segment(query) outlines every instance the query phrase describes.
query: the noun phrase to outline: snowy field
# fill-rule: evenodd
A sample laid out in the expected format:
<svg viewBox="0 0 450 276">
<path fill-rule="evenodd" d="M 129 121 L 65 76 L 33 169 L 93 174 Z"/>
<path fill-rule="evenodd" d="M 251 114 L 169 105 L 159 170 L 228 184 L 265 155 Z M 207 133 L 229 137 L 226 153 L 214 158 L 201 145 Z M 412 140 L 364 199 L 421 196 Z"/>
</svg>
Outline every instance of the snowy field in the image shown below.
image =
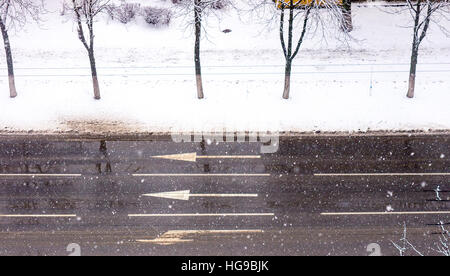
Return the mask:
<svg viewBox="0 0 450 276">
<path fill-rule="evenodd" d="M 47 5 L 48 13 L 40 25 L 30 24 L 23 30 L 10 34 L 16 70 L 16 82 L 19 95 L 16 99 L 9 99 L 6 67 L 4 55 L 0 55 L 0 132 L 30 131 L 41 132 L 125 133 L 185 131 L 289 131 L 298 132 L 323 131 L 373 131 L 450 130 L 450 40 L 437 28 L 432 28 L 421 52 L 415 100 L 406 98 L 412 29 L 403 27 L 412 21 L 408 13 L 398 15 L 386 13 L 377 7 L 353 7 L 354 39 L 348 47 L 331 37 L 327 42 L 308 39 L 294 63 L 291 100 L 281 99 L 284 82 L 284 64 L 277 26 L 268 29 L 254 16 L 241 14 L 242 22 L 234 9 L 224 13 L 219 20 L 211 18 L 207 28 L 209 37 L 202 42 L 202 61 L 204 69 L 205 100 L 197 100 L 193 63 L 193 37 L 191 29 L 186 29 L 182 18 L 175 18 L 168 27 L 152 27 L 139 19 L 126 25 L 111 20 L 104 16 L 96 24 L 96 52 L 102 100 L 94 101 L 87 54 L 77 37 L 75 26 L 69 17 L 60 16 L 61 4 L 56 0 L 48 0 Z M 171 7 L 167 0 L 142 1 L 150 5 Z M 232 29 L 231 33 L 224 34 L 223 29 Z"/>
</svg>

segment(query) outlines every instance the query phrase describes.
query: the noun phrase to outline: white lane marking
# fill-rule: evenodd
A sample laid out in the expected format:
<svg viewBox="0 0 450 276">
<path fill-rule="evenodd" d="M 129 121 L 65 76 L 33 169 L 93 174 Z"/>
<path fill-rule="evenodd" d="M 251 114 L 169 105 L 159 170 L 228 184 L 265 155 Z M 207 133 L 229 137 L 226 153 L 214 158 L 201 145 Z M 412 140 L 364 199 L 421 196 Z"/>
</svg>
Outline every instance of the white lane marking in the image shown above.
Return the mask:
<svg viewBox="0 0 450 276">
<path fill-rule="evenodd" d="M 190 194 L 190 197 L 258 197 L 258 194 Z"/>
<path fill-rule="evenodd" d="M 0 177 L 80 177 L 83 175 L 81 174 L 0 174 Z"/>
<path fill-rule="evenodd" d="M 0 218 L 69 218 L 78 217 L 74 214 L 15 214 L 17 215 L 11 214 L 8 215 L 4 214 L 0 214 Z"/>
<path fill-rule="evenodd" d="M 262 233 L 265 231 L 261 230 L 171 230 L 167 232 L 162 236 L 176 235 L 180 235 L 199 234 L 237 234 L 258 233 Z"/>
<path fill-rule="evenodd" d="M 192 194 L 191 195 L 190 190 L 186 190 L 182 191 L 178 191 L 168 192 L 156 193 L 144 194 L 141 196 L 150 197 L 163 198 L 167 199 L 184 200 L 186 201 L 190 199 L 190 197 L 258 197 L 258 194 Z"/>
<path fill-rule="evenodd" d="M 332 213 L 321 213 L 322 216 L 363 216 L 382 215 L 433 215 L 446 214 L 450 214 L 450 211 L 423 211 L 421 212 L 352 212 Z"/>
<path fill-rule="evenodd" d="M 137 177 L 265 177 L 272 176 L 269 174 L 132 174 L 132 176 Z"/>
<path fill-rule="evenodd" d="M 319 177 L 336 176 L 450 176 L 450 173 L 329 173 L 327 174 L 315 174 L 313 175 Z"/>
<path fill-rule="evenodd" d="M 234 217 L 241 216 L 275 216 L 275 214 L 273 213 L 233 213 L 213 214 L 197 214 L 191 213 L 193 214 L 129 214 L 128 217 L 226 217 L 231 216 L 229 217 L 236 216 Z"/>
<path fill-rule="evenodd" d="M 195 152 L 193 153 L 189 153 L 177 154 L 167 155 L 153 156 L 152 158 L 180 161 L 193 162 L 197 162 L 197 159 L 259 159 L 262 157 L 258 155 L 227 155 L 205 156 L 200 156 Z"/>
<path fill-rule="evenodd" d="M 142 239 L 136 240 L 136 242 L 145 243 L 149 243 L 161 245 L 171 245 L 179 243 L 184 243 L 193 242 L 193 239 L 182 239 L 186 236 L 191 235 L 197 235 L 220 234 L 250 234 L 263 233 L 263 230 L 172 230 L 165 233 L 159 237 L 155 239 Z"/>
</svg>

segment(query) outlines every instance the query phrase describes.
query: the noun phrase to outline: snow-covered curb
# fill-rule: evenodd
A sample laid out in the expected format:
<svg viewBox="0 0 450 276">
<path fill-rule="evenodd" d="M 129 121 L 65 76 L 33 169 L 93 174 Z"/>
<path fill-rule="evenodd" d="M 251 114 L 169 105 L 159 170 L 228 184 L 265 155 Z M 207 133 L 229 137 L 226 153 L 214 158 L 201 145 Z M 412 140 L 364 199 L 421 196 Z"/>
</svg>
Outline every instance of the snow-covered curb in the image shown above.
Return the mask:
<svg viewBox="0 0 450 276">
<path fill-rule="evenodd" d="M 423 131 L 419 130 L 409 131 L 395 131 L 387 130 L 385 131 L 351 132 L 291 132 L 248 132 L 210 133 L 206 132 L 200 133 L 185 133 L 187 132 L 179 133 L 145 132 L 137 132 L 133 133 L 129 132 L 102 132 L 96 133 L 88 132 L 84 133 L 76 132 L 36 132 L 32 131 L 24 132 L 0 132 L 0 139 L 18 139 L 22 138 L 31 139 L 76 139 L 97 140 L 101 139 L 116 140 L 139 140 L 166 141 L 173 140 L 173 137 L 190 134 L 193 137 L 199 136 L 208 137 L 221 137 L 221 133 L 230 137 L 251 137 L 261 137 L 261 135 L 267 135 L 287 138 L 292 137 L 363 137 L 367 136 L 376 137 L 413 137 L 436 136 L 446 136 L 450 135 L 450 130 L 437 130 Z"/>
</svg>

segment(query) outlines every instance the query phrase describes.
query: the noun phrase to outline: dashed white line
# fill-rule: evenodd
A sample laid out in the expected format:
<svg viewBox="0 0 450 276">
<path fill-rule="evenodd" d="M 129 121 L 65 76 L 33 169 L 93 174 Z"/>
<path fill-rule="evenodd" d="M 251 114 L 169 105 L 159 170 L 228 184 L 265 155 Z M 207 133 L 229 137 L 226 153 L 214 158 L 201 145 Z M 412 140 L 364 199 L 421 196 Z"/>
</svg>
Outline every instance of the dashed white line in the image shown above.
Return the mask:
<svg viewBox="0 0 450 276">
<path fill-rule="evenodd" d="M 0 177 L 80 177 L 83 175 L 81 174 L 0 174 Z"/>
<path fill-rule="evenodd" d="M 0 214 L 0 218 L 70 218 L 77 217 L 77 215 L 73 214 Z"/>
<path fill-rule="evenodd" d="M 349 176 L 347 177 L 356 176 L 450 176 L 450 173 L 323 173 L 319 174 L 314 174 L 314 176 L 319 177 L 342 177 Z"/>
<path fill-rule="evenodd" d="M 383 215 L 381 216 L 390 215 L 441 215 L 445 214 L 446 215 L 450 215 L 450 211 L 423 211 L 419 212 L 344 212 L 338 213 L 340 212 L 330 213 L 321 213 L 322 216 L 376 216 Z"/>
<path fill-rule="evenodd" d="M 261 230 L 171 230 L 163 234 L 163 236 L 182 235 L 196 234 L 200 235 L 205 234 L 243 234 L 258 233 L 262 233 L 265 231 Z"/>
<path fill-rule="evenodd" d="M 231 217 L 252 216 L 273 216 L 276 214 L 272 213 L 233 213 L 213 214 L 197 214 L 193 213 L 191 214 L 129 214 L 128 217 Z"/>
<path fill-rule="evenodd" d="M 132 174 L 132 176 L 137 177 L 268 177 L 272 175 L 268 174 Z"/>
</svg>

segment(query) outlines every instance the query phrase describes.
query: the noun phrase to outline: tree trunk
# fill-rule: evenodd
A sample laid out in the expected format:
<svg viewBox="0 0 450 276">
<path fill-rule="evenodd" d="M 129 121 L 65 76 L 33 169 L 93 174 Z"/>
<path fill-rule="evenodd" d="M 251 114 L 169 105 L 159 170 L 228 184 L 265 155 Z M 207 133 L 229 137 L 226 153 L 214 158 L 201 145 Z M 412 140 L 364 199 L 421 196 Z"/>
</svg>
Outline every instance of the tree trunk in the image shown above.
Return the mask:
<svg viewBox="0 0 450 276">
<path fill-rule="evenodd" d="M 420 19 L 422 10 L 421 9 L 421 5 L 422 1 L 418 0 L 416 5 L 415 14 L 415 19 L 413 39 L 412 45 L 410 69 L 409 84 L 407 96 L 409 98 L 414 98 L 415 94 L 416 71 L 417 67 L 418 60 L 418 56 L 420 44 L 419 32 L 420 30 Z"/>
<path fill-rule="evenodd" d="M 0 19 L 0 27 L 2 34 L 4 43 L 8 72 L 8 76 L 10 92 L 10 96 L 11 98 L 15 98 L 17 96 L 17 92 L 15 84 L 14 71 L 13 59 L 12 54 L 9 38 L 6 28 L 2 19 Z"/>
<path fill-rule="evenodd" d="M 92 48 L 89 52 L 89 56 L 91 69 L 92 77 L 93 81 L 94 97 L 96 100 L 100 100 L 101 98 L 99 84 L 96 66 L 95 58 L 93 49 Z"/>
<path fill-rule="evenodd" d="M 285 78 L 285 82 L 283 95 L 283 99 L 289 99 L 290 95 L 290 83 L 293 57 L 292 56 L 293 38 L 294 18 L 294 14 L 293 1 L 291 0 L 290 4 L 289 13 L 289 20 L 288 37 L 288 41 L 286 57 Z"/>
<path fill-rule="evenodd" d="M 197 94 L 199 99 L 203 99 L 204 97 L 203 88 L 201 67 L 200 54 L 201 28 L 202 13 L 201 9 L 200 4 L 201 6 L 201 0 L 195 0 L 194 14 L 195 16 L 195 58 L 195 66 L 196 76 L 197 90 Z"/>
<path fill-rule="evenodd" d="M 286 60 L 285 77 L 285 83 L 283 97 L 285 99 L 289 99 L 290 95 L 290 86 L 291 82 L 290 81 L 291 77 L 292 65 L 292 61 L 288 59 Z"/>
<path fill-rule="evenodd" d="M 416 46 L 413 47 L 413 48 L 411 60 L 410 74 L 409 79 L 409 87 L 407 95 L 408 98 L 414 98 L 415 94 L 415 89 L 416 73 L 418 61 L 418 50 Z"/>
<path fill-rule="evenodd" d="M 351 0 L 343 0 L 342 13 L 343 19 L 342 28 L 344 32 L 352 32 L 353 30 L 352 13 L 351 4 L 352 6 Z"/>
</svg>

